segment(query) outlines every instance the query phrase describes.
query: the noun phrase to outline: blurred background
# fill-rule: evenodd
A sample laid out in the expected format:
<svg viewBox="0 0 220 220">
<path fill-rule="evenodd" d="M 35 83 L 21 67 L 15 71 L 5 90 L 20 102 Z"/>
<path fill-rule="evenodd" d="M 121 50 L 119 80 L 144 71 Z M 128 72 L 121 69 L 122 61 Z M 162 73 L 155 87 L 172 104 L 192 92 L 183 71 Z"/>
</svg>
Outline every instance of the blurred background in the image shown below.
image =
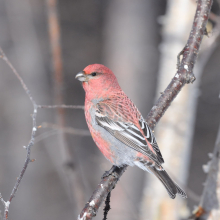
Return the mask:
<svg viewBox="0 0 220 220">
<path fill-rule="evenodd" d="M 192 0 L 110 0 L 89 0 L 59 1 L 55 7 L 52 0 L 0 0 L 0 45 L 29 88 L 37 104 L 46 105 L 64 104 L 71 105 L 84 105 L 84 92 L 80 83 L 75 79 L 75 75 L 86 66 L 93 63 L 101 63 L 111 68 L 116 75 L 122 88 L 137 106 L 145 118 L 156 100 L 175 74 L 177 55 L 185 45 L 191 28 L 196 8 L 196 2 Z M 199 202 L 206 176 L 202 168 L 210 159 L 208 153 L 212 152 L 219 126 L 220 116 L 219 90 L 220 86 L 220 48 L 218 43 L 219 21 L 216 17 L 219 13 L 218 1 L 214 1 L 211 20 L 208 25 L 209 37 L 204 37 L 203 46 L 195 68 L 196 82 L 185 87 L 158 124 L 155 133 L 165 161 L 165 167 L 170 174 L 187 192 L 188 200 L 179 199 L 171 200 L 163 187 L 155 177 L 135 167 L 129 167 L 112 192 L 111 209 L 107 218 L 116 220 L 143 219 L 185 219 Z M 43 126 L 37 130 L 36 143 L 32 149 L 31 157 L 37 161 L 30 163 L 17 193 L 10 206 L 9 219 L 76 219 L 78 215 L 96 188 L 104 172 L 112 166 L 102 155 L 88 134 L 83 109 L 38 109 L 37 124 Z M 26 158 L 26 150 L 22 147 L 27 145 L 30 138 L 32 126 L 31 114 L 33 110 L 30 101 L 10 68 L 0 59 L 0 191 L 4 199 L 8 199 Z M 53 8 L 57 10 L 60 30 L 60 45 L 55 38 L 59 32 L 56 25 L 56 13 L 54 14 Z M 101 207 L 96 219 L 103 219 Z M 2 212 L 4 207 L 0 204 Z"/>
</svg>

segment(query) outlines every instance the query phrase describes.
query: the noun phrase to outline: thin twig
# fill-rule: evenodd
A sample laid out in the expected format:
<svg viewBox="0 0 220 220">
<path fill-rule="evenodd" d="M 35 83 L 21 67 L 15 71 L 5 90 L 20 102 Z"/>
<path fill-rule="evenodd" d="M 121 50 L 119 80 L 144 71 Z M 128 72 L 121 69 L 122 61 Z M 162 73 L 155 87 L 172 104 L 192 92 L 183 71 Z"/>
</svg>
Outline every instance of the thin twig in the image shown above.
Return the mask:
<svg viewBox="0 0 220 220">
<path fill-rule="evenodd" d="M 54 109 L 60 108 L 71 109 L 80 109 L 84 110 L 84 106 L 80 105 L 38 105 L 38 108 Z"/>
<path fill-rule="evenodd" d="M 26 157 L 25 162 L 18 178 L 15 184 L 8 201 L 6 203 L 1 196 L 1 201 L 4 201 L 4 208 L 5 206 L 4 216 L 4 220 L 8 219 L 9 206 L 17 191 L 21 181 L 28 166 L 28 165 L 31 161 L 30 157 L 31 151 L 31 147 L 34 145 L 36 132 L 37 130 L 36 124 L 37 110 L 37 105 L 30 92 L 30 91 L 26 85 L 23 80 L 18 73 L 6 56 L 3 51 L 1 47 L 0 50 L 1 58 L 2 58 L 10 68 L 20 82 L 25 92 L 29 98 L 33 106 L 32 123 L 32 127 L 31 138 L 27 146 L 26 147 L 27 153 Z"/>
<path fill-rule="evenodd" d="M 188 219 L 204 220 L 219 219 L 220 217 L 220 212 L 219 208 L 220 200 L 220 175 L 219 171 L 220 167 L 220 127 L 219 128 L 218 133 L 216 141 L 213 152 L 211 157 L 211 161 L 209 161 L 207 165 L 206 164 L 208 175 L 205 184 L 200 202 L 198 207 Z"/>
<path fill-rule="evenodd" d="M 195 79 L 193 74 L 193 70 L 194 66 L 202 40 L 203 36 L 205 32 L 206 25 L 212 4 L 212 0 L 198 0 L 197 4 L 197 8 L 194 19 L 193 24 L 188 41 L 182 52 L 183 57 L 181 63 L 178 67 L 178 70 L 171 82 L 160 97 L 149 113 L 146 120 L 149 126 L 153 129 L 173 100 L 183 87 L 187 83 L 192 83 Z M 126 167 L 118 168 L 117 172 L 118 178 L 110 175 L 102 180 L 98 187 L 89 200 L 89 201 L 83 209 L 81 213 L 78 217 L 79 220 L 88 220 L 93 218 L 96 214 L 100 206 L 108 194 L 114 187 L 126 168 Z M 92 200 L 94 201 L 93 205 L 90 205 Z"/>
<path fill-rule="evenodd" d="M 51 130 L 46 132 L 45 132 L 37 136 L 36 136 L 35 140 L 35 144 L 39 143 L 40 141 L 45 140 L 45 139 L 58 134 L 60 132 L 57 130 Z"/>
<path fill-rule="evenodd" d="M 57 130 L 59 130 L 61 132 L 67 133 L 75 135 L 84 136 L 91 136 L 90 132 L 88 131 L 90 130 L 81 129 L 77 129 L 70 127 L 60 127 L 60 126 L 55 124 L 49 123 L 43 122 L 45 123 L 42 123 L 41 127 L 44 128 L 51 128 Z"/>
<path fill-rule="evenodd" d="M 91 136 L 90 132 L 88 130 L 80 129 L 76 129 L 69 127 L 60 127 L 54 124 L 51 124 L 51 126 L 43 123 L 41 127 L 44 128 L 50 128 L 54 129 L 43 133 L 38 136 L 36 136 L 35 140 L 35 144 L 45 139 L 58 134 L 61 133 L 67 133 L 72 135 L 83 136 Z"/>
<path fill-rule="evenodd" d="M 1 54 L 0 58 L 5 61 L 10 68 L 13 72 L 20 82 L 24 90 L 28 96 L 30 100 L 34 107 L 38 106 L 36 104 L 36 103 L 33 98 L 31 94 L 29 89 L 27 87 L 23 80 L 18 73 L 11 63 L 8 59 L 4 52 L 3 51 L 1 47 L 0 48 L 0 54 Z"/>
</svg>

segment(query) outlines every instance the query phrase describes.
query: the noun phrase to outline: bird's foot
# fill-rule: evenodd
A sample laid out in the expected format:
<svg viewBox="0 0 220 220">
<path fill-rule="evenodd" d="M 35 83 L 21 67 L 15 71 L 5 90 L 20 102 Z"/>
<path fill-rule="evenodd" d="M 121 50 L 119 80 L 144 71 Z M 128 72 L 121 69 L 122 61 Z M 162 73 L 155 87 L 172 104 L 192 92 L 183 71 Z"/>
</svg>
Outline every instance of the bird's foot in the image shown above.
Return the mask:
<svg viewBox="0 0 220 220">
<path fill-rule="evenodd" d="M 111 175 L 116 178 L 118 179 L 119 177 L 117 170 L 119 169 L 117 166 L 113 165 L 109 171 L 105 171 L 105 172 L 102 177 L 102 179 L 103 179 Z"/>
</svg>

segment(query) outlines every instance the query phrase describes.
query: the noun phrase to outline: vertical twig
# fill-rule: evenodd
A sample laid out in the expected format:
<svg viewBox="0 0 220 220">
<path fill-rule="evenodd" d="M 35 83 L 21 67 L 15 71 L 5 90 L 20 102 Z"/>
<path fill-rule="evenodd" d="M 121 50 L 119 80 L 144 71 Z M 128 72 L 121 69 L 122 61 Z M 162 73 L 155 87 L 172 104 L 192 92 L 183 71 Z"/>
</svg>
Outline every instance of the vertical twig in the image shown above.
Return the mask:
<svg viewBox="0 0 220 220">
<path fill-rule="evenodd" d="M 52 56 L 54 80 L 55 99 L 58 104 L 62 104 L 63 102 L 62 92 L 61 92 L 63 85 L 63 69 L 62 60 L 61 47 L 60 30 L 58 18 L 57 5 L 57 0 L 47 0 L 48 18 L 48 25 L 49 31 L 50 41 Z M 61 108 L 57 110 L 59 114 L 63 117 L 59 117 L 59 121 L 60 125 L 65 123 L 64 116 L 64 109 Z"/>
<path fill-rule="evenodd" d="M 30 91 L 16 70 L 6 56 L 1 48 L 0 49 L 0 54 L 1 54 L 0 58 L 4 60 L 13 72 L 17 78 L 20 82 L 24 90 L 31 102 L 33 106 L 32 123 L 32 127 L 31 138 L 27 146 L 25 147 L 27 152 L 26 158 L 22 169 L 20 174 L 15 184 L 10 196 L 9 200 L 6 203 L 3 199 L 1 195 L 0 198 L 5 208 L 4 215 L 4 220 L 8 219 L 9 206 L 15 195 L 17 191 L 21 181 L 27 168 L 29 163 L 35 160 L 30 160 L 31 148 L 34 145 L 36 132 L 37 130 L 36 124 L 37 110 L 37 105 L 35 101 L 32 96 Z"/>
<path fill-rule="evenodd" d="M 189 219 L 204 220 L 211 220 L 220 219 L 220 171 L 219 173 L 220 167 L 220 128 L 219 126 L 218 136 L 216 140 L 215 146 L 212 154 L 210 155 L 212 159 L 208 163 L 205 167 L 207 167 L 205 169 L 208 174 L 208 175 L 200 202 L 198 208 L 194 211 L 193 215 L 188 218 Z"/>
</svg>

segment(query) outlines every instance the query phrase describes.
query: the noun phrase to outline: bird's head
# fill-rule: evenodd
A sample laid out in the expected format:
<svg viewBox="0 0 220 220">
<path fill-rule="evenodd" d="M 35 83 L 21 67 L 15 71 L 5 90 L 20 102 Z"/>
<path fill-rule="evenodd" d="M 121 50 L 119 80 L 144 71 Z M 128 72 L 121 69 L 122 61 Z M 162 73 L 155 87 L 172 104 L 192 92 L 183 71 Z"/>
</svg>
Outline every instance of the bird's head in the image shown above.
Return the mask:
<svg viewBox="0 0 220 220">
<path fill-rule="evenodd" d="M 104 96 L 106 99 L 106 96 L 111 95 L 112 92 L 116 91 L 121 90 L 121 89 L 118 83 L 117 79 L 114 74 L 110 69 L 105 66 L 101 64 L 92 64 L 85 67 L 83 71 L 78 73 L 75 78 L 82 82 L 83 87 L 86 93 L 87 98 L 92 99 L 99 98 Z"/>
</svg>

